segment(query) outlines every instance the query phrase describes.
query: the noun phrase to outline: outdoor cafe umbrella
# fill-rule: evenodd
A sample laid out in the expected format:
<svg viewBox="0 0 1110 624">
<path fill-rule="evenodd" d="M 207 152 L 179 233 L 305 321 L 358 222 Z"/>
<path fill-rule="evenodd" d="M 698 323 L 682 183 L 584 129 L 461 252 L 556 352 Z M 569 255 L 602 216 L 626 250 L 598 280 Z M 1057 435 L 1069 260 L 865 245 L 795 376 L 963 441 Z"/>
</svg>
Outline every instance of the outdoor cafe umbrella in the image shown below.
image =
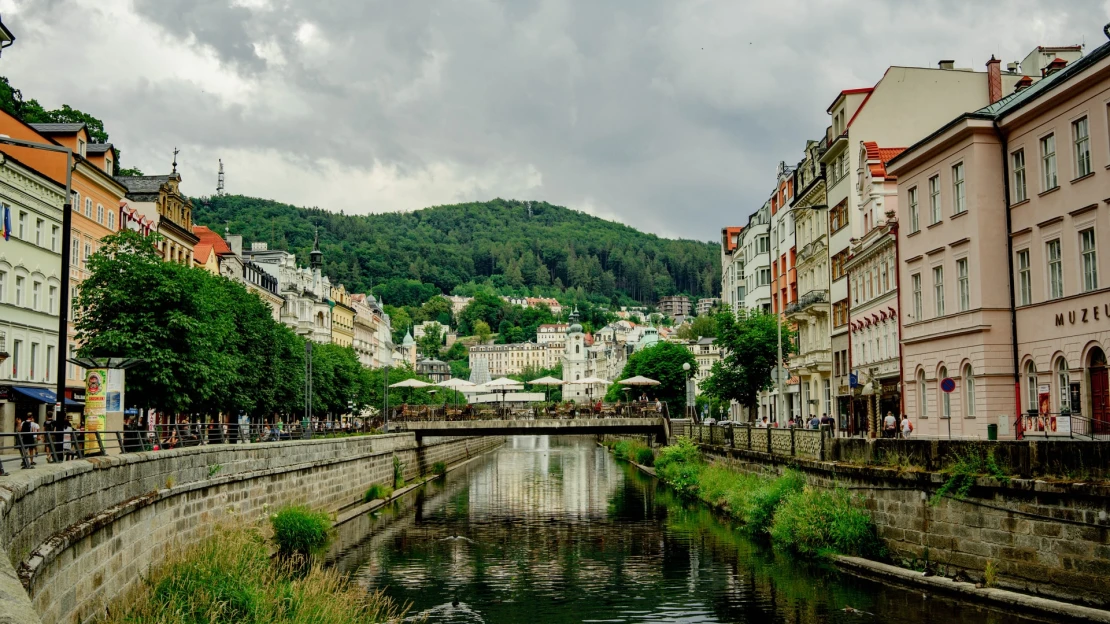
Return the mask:
<svg viewBox="0 0 1110 624">
<path fill-rule="evenodd" d="M 467 380 L 452 378 L 436 384 L 441 387 L 445 387 L 453 390 L 455 394 L 455 407 L 457 410 L 457 401 L 459 389 L 466 387 L 473 387 L 477 385 Z"/>
<path fill-rule="evenodd" d="M 559 379 L 550 376 L 546 376 L 527 382 L 532 385 L 551 386 L 559 386 L 565 384 L 565 382 Z M 547 392 L 548 388 L 545 388 L 545 401 L 548 401 Z"/>
<path fill-rule="evenodd" d="M 514 390 L 523 388 L 523 383 L 519 381 L 511 379 L 507 377 L 500 377 L 484 384 L 484 387 L 492 390 L 496 392 L 499 391 L 502 393 L 502 408 L 504 408 L 505 396 L 510 389 Z"/>
<path fill-rule="evenodd" d="M 584 384 L 589 386 L 598 385 L 603 385 L 608 386 L 611 382 L 608 380 L 596 377 L 591 376 L 582 379 L 575 382 L 576 383 Z M 591 399 L 592 401 L 592 394 Z"/>
<path fill-rule="evenodd" d="M 619 380 L 618 383 L 625 386 L 639 386 L 643 387 L 660 385 L 661 382 L 642 376 L 637 375 L 623 380 Z"/>
<path fill-rule="evenodd" d="M 423 388 L 432 386 L 433 384 L 414 378 L 410 378 L 390 385 L 389 388 Z M 411 392 L 409 397 L 411 401 Z"/>
</svg>

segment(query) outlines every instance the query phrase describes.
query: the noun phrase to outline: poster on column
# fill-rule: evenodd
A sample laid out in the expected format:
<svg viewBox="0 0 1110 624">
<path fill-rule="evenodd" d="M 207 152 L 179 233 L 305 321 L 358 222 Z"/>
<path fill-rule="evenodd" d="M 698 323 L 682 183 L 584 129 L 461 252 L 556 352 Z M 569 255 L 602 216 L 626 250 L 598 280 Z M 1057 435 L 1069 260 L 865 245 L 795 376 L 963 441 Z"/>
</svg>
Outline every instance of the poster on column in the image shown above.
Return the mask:
<svg viewBox="0 0 1110 624">
<path fill-rule="evenodd" d="M 84 415 L 85 445 L 84 454 L 98 453 L 100 449 L 96 436 L 98 432 L 103 430 L 103 426 L 106 407 L 106 398 L 108 381 L 106 368 L 87 369 L 86 382 L 86 397 Z"/>
<path fill-rule="evenodd" d="M 1050 385 L 1041 383 L 1038 387 L 1038 409 L 1039 415 L 1036 427 L 1036 431 L 1045 431 L 1047 427 L 1052 430 L 1055 420 L 1050 414 L 1051 409 L 1050 394 Z"/>
</svg>

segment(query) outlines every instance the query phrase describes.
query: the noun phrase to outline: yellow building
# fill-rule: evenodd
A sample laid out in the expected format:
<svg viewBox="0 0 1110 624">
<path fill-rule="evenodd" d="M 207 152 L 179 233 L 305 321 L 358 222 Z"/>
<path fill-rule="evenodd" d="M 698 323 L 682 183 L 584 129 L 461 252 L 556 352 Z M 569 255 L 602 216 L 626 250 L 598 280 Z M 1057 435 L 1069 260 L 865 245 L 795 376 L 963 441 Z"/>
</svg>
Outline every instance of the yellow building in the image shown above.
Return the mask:
<svg viewBox="0 0 1110 624">
<path fill-rule="evenodd" d="M 352 347 L 354 340 L 354 331 L 355 311 L 352 305 L 351 296 L 342 284 L 331 289 L 331 298 L 333 302 L 331 332 L 332 342 L 341 346 Z"/>
</svg>

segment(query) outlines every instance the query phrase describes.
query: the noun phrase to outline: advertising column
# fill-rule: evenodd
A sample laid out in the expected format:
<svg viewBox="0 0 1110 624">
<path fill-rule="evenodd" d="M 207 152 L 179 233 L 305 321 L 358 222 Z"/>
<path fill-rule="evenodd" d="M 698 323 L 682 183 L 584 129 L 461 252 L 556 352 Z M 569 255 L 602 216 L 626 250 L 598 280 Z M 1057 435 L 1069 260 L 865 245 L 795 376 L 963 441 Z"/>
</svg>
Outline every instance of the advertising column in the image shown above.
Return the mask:
<svg viewBox="0 0 1110 624">
<path fill-rule="evenodd" d="M 100 449 L 96 436 L 97 432 L 103 431 L 106 411 L 106 401 L 108 381 L 107 369 L 97 368 L 87 370 L 86 381 L 86 399 L 84 413 L 85 446 L 84 453 L 89 454 L 99 453 Z"/>
</svg>

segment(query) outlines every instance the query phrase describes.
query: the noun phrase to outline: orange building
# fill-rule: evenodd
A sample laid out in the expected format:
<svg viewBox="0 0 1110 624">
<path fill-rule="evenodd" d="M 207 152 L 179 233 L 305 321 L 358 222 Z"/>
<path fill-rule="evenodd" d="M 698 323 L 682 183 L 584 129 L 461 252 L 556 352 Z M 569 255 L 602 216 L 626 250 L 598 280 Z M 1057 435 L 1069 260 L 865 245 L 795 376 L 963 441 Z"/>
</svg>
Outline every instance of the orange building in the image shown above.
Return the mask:
<svg viewBox="0 0 1110 624">
<path fill-rule="evenodd" d="M 91 143 L 88 129 L 81 123 L 28 124 L 0 110 L 0 133 L 16 139 L 65 146 L 72 150 L 74 155 L 74 168 L 72 174 L 71 202 L 73 207 L 70 276 L 70 290 L 68 294 L 72 320 L 72 303 L 80 283 L 86 276 L 87 260 L 97 249 L 102 238 L 118 230 L 120 226 L 119 204 L 127 189 L 112 177 L 115 165 L 111 144 Z M 66 180 L 66 159 L 62 154 L 9 145 L 0 145 L 0 150 L 64 185 Z M 69 364 L 66 371 L 67 398 L 83 400 L 84 384 L 84 370 Z M 67 353 L 73 358 L 77 347 L 72 321 L 69 326 Z"/>
</svg>

